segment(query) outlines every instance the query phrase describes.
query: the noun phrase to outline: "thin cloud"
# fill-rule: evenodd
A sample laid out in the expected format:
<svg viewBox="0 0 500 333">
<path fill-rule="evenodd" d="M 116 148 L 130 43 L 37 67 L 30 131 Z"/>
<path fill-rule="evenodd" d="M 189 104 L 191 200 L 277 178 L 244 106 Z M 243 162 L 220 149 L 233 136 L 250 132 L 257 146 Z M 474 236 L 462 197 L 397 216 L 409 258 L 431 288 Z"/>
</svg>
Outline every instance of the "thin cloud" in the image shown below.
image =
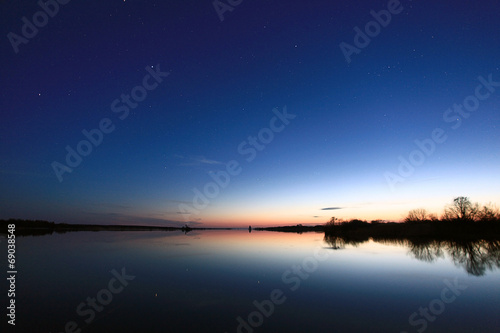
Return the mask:
<svg viewBox="0 0 500 333">
<path fill-rule="evenodd" d="M 224 163 L 220 161 L 209 159 L 203 156 L 198 156 L 186 158 L 181 156 L 178 156 L 178 157 L 188 161 L 178 164 L 181 166 L 191 166 L 212 165 L 223 165 Z"/>
<path fill-rule="evenodd" d="M 328 207 L 324 208 L 321 208 L 321 210 L 335 210 L 344 209 L 341 207 Z"/>
<path fill-rule="evenodd" d="M 138 216 L 119 213 L 112 213 L 114 212 L 104 213 L 88 212 L 87 214 L 92 217 L 92 221 L 96 222 L 99 224 L 114 224 L 133 225 L 156 226 L 162 226 L 181 227 L 187 224 L 194 226 L 198 226 L 202 225 L 201 219 L 197 219 L 186 222 L 187 221 L 170 220 L 158 218 L 150 217 L 142 217 Z"/>
<path fill-rule="evenodd" d="M 96 203 L 92 203 L 91 206 L 103 207 L 108 208 L 115 209 L 119 209 L 126 210 L 131 208 L 131 206 L 129 205 L 116 204 L 112 203 L 103 202 L 100 202 Z"/>
<path fill-rule="evenodd" d="M 171 199 L 167 199 L 166 202 L 177 204 L 192 204 L 192 201 L 179 200 Z"/>
<path fill-rule="evenodd" d="M 223 164 L 224 163 L 219 161 L 207 159 L 205 158 L 201 158 L 203 159 L 199 159 L 198 161 L 200 164 L 204 164 L 215 165 Z"/>
</svg>

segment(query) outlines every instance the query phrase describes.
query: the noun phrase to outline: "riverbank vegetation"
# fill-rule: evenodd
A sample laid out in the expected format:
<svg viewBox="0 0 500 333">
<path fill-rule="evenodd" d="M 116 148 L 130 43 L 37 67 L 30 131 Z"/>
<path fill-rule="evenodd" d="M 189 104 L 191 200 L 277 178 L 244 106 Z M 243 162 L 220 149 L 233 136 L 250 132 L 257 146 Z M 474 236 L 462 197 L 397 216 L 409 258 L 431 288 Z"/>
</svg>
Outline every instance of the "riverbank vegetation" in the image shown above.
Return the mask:
<svg viewBox="0 0 500 333">
<path fill-rule="evenodd" d="M 343 236 L 355 239 L 386 237 L 432 237 L 436 239 L 454 239 L 458 238 L 465 239 L 500 239 L 500 210 L 491 204 L 481 206 L 477 203 L 473 203 L 466 197 L 456 197 L 450 205 L 445 208 L 441 218 L 429 213 L 424 209 L 416 209 L 409 212 L 403 223 L 372 221 L 371 223 L 356 219 L 346 221 L 332 217 L 330 221 L 324 225 L 325 234 Z"/>
</svg>

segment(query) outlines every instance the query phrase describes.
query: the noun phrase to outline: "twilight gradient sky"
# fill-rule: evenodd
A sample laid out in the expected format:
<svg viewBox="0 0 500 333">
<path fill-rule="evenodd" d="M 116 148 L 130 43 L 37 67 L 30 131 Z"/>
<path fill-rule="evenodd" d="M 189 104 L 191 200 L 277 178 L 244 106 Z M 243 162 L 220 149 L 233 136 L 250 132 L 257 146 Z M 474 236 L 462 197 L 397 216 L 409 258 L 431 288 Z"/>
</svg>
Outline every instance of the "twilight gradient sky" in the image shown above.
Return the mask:
<svg viewBox="0 0 500 333">
<path fill-rule="evenodd" d="M 219 16 L 211 0 L 169 1 L 136 0 L 84 1 L 73 0 L 63 5 L 46 22 L 36 1 L 0 1 L 1 52 L 0 83 L 0 218 L 46 219 L 58 222 L 178 225 L 191 221 L 192 226 L 243 226 L 250 225 L 321 224 L 331 217 L 399 220 L 411 209 L 423 207 L 438 215 L 455 196 L 469 196 L 472 201 L 500 203 L 499 151 L 500 133 L 500 4 L 497 0 L 417 1 L 345 1 L 244 1 Z M 340 45 L 354 45 L 355 27 L 377 29 L 370 11 L 386 10 L 389 6 L 393 12 L 390 22 L 370 35 L 347 62 Z M 89 152 L 85 143 L 79 146 L 87 154 L 76 167 L 69 167 L 65 156 L 86 138 L 82 132 L 98 128 L 104 121 L 102 141 Z M 36 34 L 28 27 L 24 29 L 30 36 L 22 41 L 23 16 L 32 23 L 34 14 L 40 25 Z M 221 174 L 229 167 L 233 173 L 216 184 L 209 172 Z M 140 100 L 137 104 L 124 101 L 132 93 Z M 285 107 L 289 119 L 278 119 Z M 434 130 L 436 143 L 428 144 Z M 415 139 L 428 145 L 419 149 Z M 400 166 L 402 159 L 415 166 Z"/>
</svg>

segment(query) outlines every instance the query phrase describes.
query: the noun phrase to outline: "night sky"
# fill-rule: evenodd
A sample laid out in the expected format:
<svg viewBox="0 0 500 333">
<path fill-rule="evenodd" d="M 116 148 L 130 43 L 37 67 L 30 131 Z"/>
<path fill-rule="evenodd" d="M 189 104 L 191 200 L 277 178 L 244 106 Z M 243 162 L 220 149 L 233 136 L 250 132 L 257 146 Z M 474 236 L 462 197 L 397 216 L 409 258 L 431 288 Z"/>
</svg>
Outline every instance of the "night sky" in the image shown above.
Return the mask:
<svg viewBox="0 0 500 333">
<path fill-rule="evenodd" d="M 44 15 L 42 1 L 0 1 L 1 50 L 0 91 L 0 218 L 41 219 L 71 223 L 227 226 L 306 224 L 324 224 L 330 217 L 399 220 L 411 209 L 422 208 L 439 215 L 455 196 L 466 196 L 481 203 L 500 203 L 499 151 L 500 133 L 500 2 L 492 0 L 472 1 L 289 1 L 235 0 L 157 1 L 121 0 L 99 1 L 49 1 Z"/>
</svg>

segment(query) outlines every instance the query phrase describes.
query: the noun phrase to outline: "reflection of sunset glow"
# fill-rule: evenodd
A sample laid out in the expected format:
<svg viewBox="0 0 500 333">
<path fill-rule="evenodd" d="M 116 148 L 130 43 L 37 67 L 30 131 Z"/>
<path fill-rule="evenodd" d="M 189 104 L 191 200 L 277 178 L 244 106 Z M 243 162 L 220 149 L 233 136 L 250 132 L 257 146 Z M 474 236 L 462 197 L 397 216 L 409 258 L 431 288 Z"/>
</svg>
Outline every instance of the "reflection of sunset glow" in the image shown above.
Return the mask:
<svg viewBox="0 0 500 333">
<path fill-rule="evenodd" d="M 270 198 L 243 204 L 233 198 L 227 203 L 219 203 L 199 213 L 200 222 L 205 226 L 224 227 L 244 227 L 250 225 L 256 227 L 261 226 L 265 227 L 302 224 L 307 225 L 321 225 L 329 221 L 332 216 L 346 220 L 357 218 L 363 220 L 382 220 L 398 222 L 404 220 L 410 210 L 423 207 L 429 213 L 441 217 L 445 207 L 451 203 L 453 196 L 449 195 L 429 196 L 429 194 L 408 193 L 402 192 L 397 200 L 372 192 L 372 196 L 378 200 L 369 200 L 370 195 L 365 193 L 361 198 L 367 200 L 362 202 L 358 199 L 352 202 L 345 200 L 335 202 L 338 209 L 328 210 L 321 209 L 333 206 L 320 197 L 316 198 L 317 202 L 322 204 L 311 205 L 299 204 L 288 207 L 282 199 L 273 202 Z M 477 197 L 481 203 L 488 203 L 487 196 L 482 195 Z M 308 201 L 313 201 L 314 195 L 307 195 Z M 282 204 L 284 208 L 273 206 L 275 204 Z"/>
<path fill-rule="evenodd" d="M 245 252 L 247 251 L 259 253 L 281 249 L 284 253 L 288 251 L 295 252 L 313 248 L 318 246 L 323 247 L 327 245 L 323 242 L 324 233 L 302 233 L 304 234 L 261 231 L 254 230 L 250 233 L 246 230 L 204 230 L 200 231 L 193 231 L 186 234 L 179 232 L 154 233 L 154 237 L 148 237 L 143 233 L 135 233 L 133 243 L 135 248 L 142 249 L 145 247 L 153 247 L 158 250 L 165 249 L 169 254 L 186 251 L 194 251 L 194 246 L 199 250 L 203 252 L 215 251 L 229 254 L 235 252 Z M 258 247 L 256 247 L 254 242 L 258 239 Z"/>
<path fill-rule="evenodd" d="M 345 246 L 334 249 L 324 242 L 324 233 L 288 233 L 240 230 L 206 230 L 183 233 L 179 231 L 109 232 L 73 232 L 36 237 L 19 237 L 19 248 L 32 255 L 24 258 L 24 282 L 19 294 L 24 300 L 35 294 L 42 297 L 40 302 L 32 302 L 28 315 L 35 320 L 20 322 L 25 325 L 35 321 L 38 326 L 21 331 L 38 332 L 41 325 L 49 331 L 67 320 L 67 312 L 51 311 L 45 304 L 56 294 L 59 302 L 71 310 L 92 291 L 107 285 L 110 270 L 121 267 L 136 278 L 132 281 L 125 297 L 116 297 L 113 309 L 117 315 L 102 318 L 94 324 L 97 332 L 101 323 L 109 323 L 109 327 L 123 327 L 124 323 L 138 332 L 144 331 L 143 325 L 152 325 L 163 330 L 166 321 L 171 331 L 184 331 L 234 332 L 237 325 L 236 318 L 255 311 L 254 300 L 262 301 L 268 298 L 272 290 L 281 289 L 288 301 L 276 308 L 276 315 L 268 318 L 270 324 L 278 328 L 272 332 L 294 332 L 297 324 L 306 325 L 310 332 L 332 331 L 332 322 L 325 322 L 325 309 L 336 314 L 334 323 L 348 318 L 347 325 L 358 318 L 364 332 L 374 331 L 372 317 L 380 318 L 380 322 L 389 324 L 379 332 L 397 332 L 424 299 L 427 303 L 440 295 L 443 278 L 457 277 L 462 285 L 472 285 L 464 295 L 469 301 L 461 305 L 458 316 L 470 314 L 470 303 L 483 316 L 482 320 L 494 326 L 498 307 L 498 297 L 492 297 L 498 289 L 500 261 L 499 241 L 413 241 L 405 240 L 365 241 L 345 240 Z M 460 327 L 448 326 L 447 321 L 440 321 L 447 325 L 443 332 L 458 332 Z M 207 330 L 205 321 L 192 318 L 208 318 L 208 322 L 218 321 L 216 325 Z M 193 322 L 200 326 L 195 330 L 185 327 Z M 76 295 L 57 292 L 63 290 L 75 290 Z M 334 330 L 340 332 L 346 327 L 343 323 Z M 40 285 L 44 285 L 44 292 L 40 292 Z M 478 320 L 475 312 L 472 320 Z M 137 318 L 145 319 L 137 324 Z M 483 331 L 495 331 L 489 327 Z"/>
</svg>

